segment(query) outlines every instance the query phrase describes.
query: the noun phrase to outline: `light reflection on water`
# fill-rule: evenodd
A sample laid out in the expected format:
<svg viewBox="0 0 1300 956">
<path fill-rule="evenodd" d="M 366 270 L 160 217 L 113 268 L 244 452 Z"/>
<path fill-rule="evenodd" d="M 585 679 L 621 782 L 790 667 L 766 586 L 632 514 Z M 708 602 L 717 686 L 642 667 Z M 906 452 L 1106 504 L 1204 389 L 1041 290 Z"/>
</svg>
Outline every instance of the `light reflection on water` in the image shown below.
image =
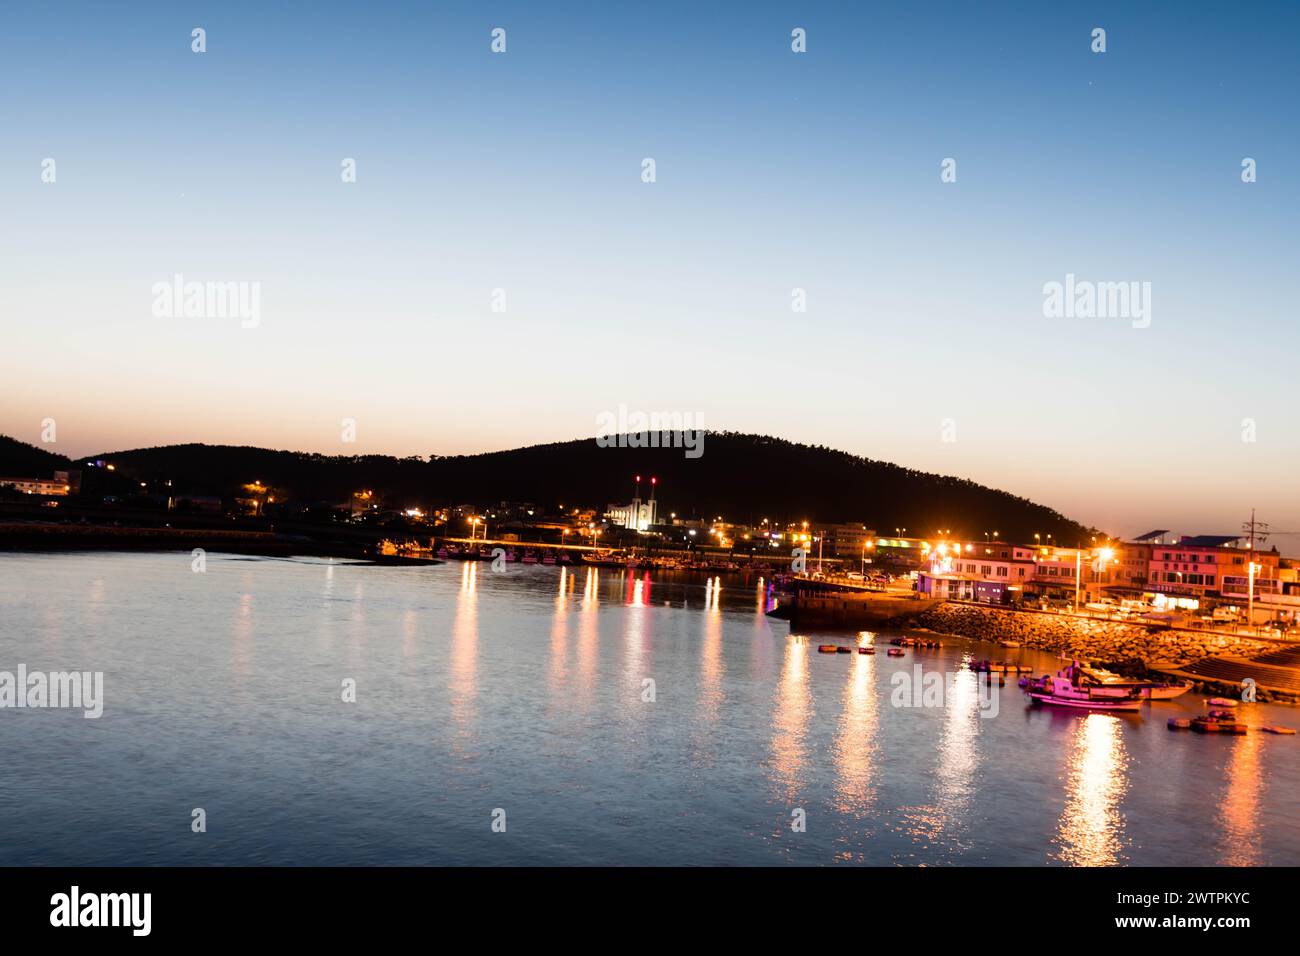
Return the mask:
<svg viewBox="0 0 1300 956">
<path fill-rule="evenodd" d="M 1206 737 L 1166 731 L 1165 718 L 1203 707 L 1195 696 L 1146 708 L 1139 716 L 1087 715 L 1028 706 L 1013 680 L 997 688 L 998 716 L 981 718 L 981 686 L 962 662 L 970 655 L 1019 658 L 1045 671 L 1057 663 L 1048 655 L 955 642 L 889 659 L 883 652 L 890 635 L 789 635 L 787 625 L 762 616 L 767 586 L 757 576 L 697 577 L 586 567 L 508 565 L 503 574 L 475 562 L 401 570 L 313 560 L 280 561 L 209 555 L 207 574 L 192 574 L 188 552 L 174 555 L 0 555 L 5 600 L 0 605 L 0 668 L 93 669 L 105 671 L 105 714 L 95 722 L 64 711 L 0 711 L 0 744 L 9 759 L 0 786 L 0 863 L 730 863 L 1257 864 L 1300 863 L 1300 749 L 1290 737 Z M 891 707 L 891 677 L 916 667 L 955 675 L 942 708 Z M 222 823 L 207 842 L 187 841 L 189 809 L 200 804 Z M 1254 704 L 1247 722 L 1297 724 L 1296 710 Z M 510 811 L 510 840 L 492 839 L 483 820 L 495 805 Z M 881 654 L 818 654 L 818 643 L 869 643 L 875 638 Z M 357 680 L 357 703 L 340 702 L 340 680 Z M 807 832 L 789 830 L 795 807 L 807 811 Z M 643 698 L 646 678 L 656 685 L 654 701 Z"/>
<path fill-rule="evenodd" d="M 812 711 L 811 694 L 808 684 L 808 656 L 809 646 L 805 639 L 793 637 L 787 641 L 777 694 L 771 746 L 773 778 L 779 793 L 788 801 L 797 802 L 804 782 L 804 767 L 808 757 L 806 730 Z"/>
<path fill-rule="evenodd" d="M 1057 833 L 1057 856 L 1060 861 L 1073 866 L 1109 866 L 1124 862 L 1126 845 L 1125 823 L 1121 804 L 1128 788 L 1128 756 L 1124 746 L 1122 731 L 1124 718 L 1112 714 L 1090 713 L 1080 715 L 1075 724 L 1072 744 L 1066 758 L 1066 802 Z"/>
<path fill-rule="evenodd" d="M 837 812 L 864 825 L 871 815 L 876 792 L 874 774 L 879 747 L 877 739 L 879 702 L 876 691 L 875 657 L 855 653 L 844 682 L 843 703 L 834 746 L 835 785 L 834 806 Z M 856 859 L 853 850 L 844 850 L 840 859 Z"/>
<path fill-rule="evenodd" d="M 1264 740 L 1262 734 L 1248 734 L 1234 739 L 1226 775 L 1219 863 L 1229 866 L 1254 866 L 1263 862 L 1259 826 L 1259 811 L 1262 798 L 1262 775 L 1261 756 Z"/>
</svg>

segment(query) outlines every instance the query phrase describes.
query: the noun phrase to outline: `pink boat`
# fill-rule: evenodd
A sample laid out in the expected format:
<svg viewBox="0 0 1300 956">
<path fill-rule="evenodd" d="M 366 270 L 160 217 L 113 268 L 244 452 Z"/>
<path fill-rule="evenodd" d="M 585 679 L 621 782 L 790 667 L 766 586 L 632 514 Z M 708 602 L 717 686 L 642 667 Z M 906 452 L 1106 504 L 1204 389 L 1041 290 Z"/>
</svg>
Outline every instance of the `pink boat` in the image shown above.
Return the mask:
<svg viewBox="0 0 1300 956">
<path fill-rule="evenodd" d="M 1038 703 L 1082 709 L 1109 711 L 1134 711 L 1140 709 L 1143 699 L 1139 689 L 1132 687 L 1117 687 L 1089 682 L 1078 664 L 1072 664 L 1053 675 L 1028 681 L 1024 687 L 1025 693 Z"/>
</svg>

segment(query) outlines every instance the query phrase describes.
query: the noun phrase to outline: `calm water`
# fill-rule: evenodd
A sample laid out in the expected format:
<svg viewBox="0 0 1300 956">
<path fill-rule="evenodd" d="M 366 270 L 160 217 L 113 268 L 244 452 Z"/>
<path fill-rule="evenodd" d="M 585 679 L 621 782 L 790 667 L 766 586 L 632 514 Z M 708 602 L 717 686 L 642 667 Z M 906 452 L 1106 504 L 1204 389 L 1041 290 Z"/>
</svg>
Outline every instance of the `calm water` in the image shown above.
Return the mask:
<svg viewBox="0 0 1300 956">
<path fill-rule="evenodd" d="M 997 691 L 998 716 L 982 718 L 975 676 L 960 672 L 942 708 L 895 708 L 891 675 L 915 666 L 958 672 L 963 654 L 1026 659 L 1046 671 L 1053 657 L 959 641 L 901 657 L 818 654 L 818 639 L 761 616 L 758 580 L 648 577 L 618 571 L 462 564 L 410 569 L 209 555 L 207 573 L 192 573 L 189 554 L 0 555 L 0 670 L 103 670 L 105 715 L 93 721 L 72 710 L 0 710 L 0 864 L 836 864 L 1300 864 L 1300 738 L 1255 734 L 1224 738 L 1168 732 L 1165 718 L 1203 706 L 1198 696 L 1145 708 L 1139 716 L 1081 715 L 1030 707 L 1013 681 Z M 1249 722 L 1300 724 L 1300 710 L 1256 705 Z M 207 833 L 191 833 L 191 809 L 207 810 Z M 790 831 L 793 808 L 806 812 L 806 833 Z M 505 810 L 506 833 L 491 832 L 493 809 Z M 356 680 L 356 703 L 342 701 L 343 680 Z M 643 701 L 645 679 L 654 680 L 654 702 Z"/>
</svg>

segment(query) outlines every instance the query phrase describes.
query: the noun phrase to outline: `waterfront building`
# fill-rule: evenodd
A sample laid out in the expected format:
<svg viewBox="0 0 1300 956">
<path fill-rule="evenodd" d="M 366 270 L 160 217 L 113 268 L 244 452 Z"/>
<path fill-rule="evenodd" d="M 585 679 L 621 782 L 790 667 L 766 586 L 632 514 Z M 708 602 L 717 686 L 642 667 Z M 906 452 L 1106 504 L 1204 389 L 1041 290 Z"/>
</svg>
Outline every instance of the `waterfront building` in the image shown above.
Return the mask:
<svg viewBox="0 0 1300 956">
<path fill-rule="evenodd" d="M 999 541 L 942 541 L 928 549 L 928 567 L 918 575 L 918 591 L 931 596 L 996 604 L 1014 603 L 1032 581 L 1037 567 L 1032 548 Z"/>
<path fill-rule="evenodd" d="M 65 496 L 72 493 L 72 486 L 67 472 L 60 472 L 51 479 L 13 477 L 0 477 L 0 488 L 9 487 L 22 494 L 46 496 Z"/>
<path fill-rule="evenodd" d="M 656 494 L 657 478 L 650 477 L 650 496 L 648 500 L 643 501 L 640 496 L 642 478 L 638 475 L 636 479 L 636 493 L 630 504 L 608 504 L 604 517 L 610 524 L 640 532 L 646 532 L 658 523 Z"/>
<path fill-rule="evenodd" d="M 874 547 L 875 531 L 860 522 L 854 523 L 825 524 L 816 526 L 816 533 L 823 537 L 826 554 L 848 559 L 849 558 L 859 559 Z"/>
<path fill-rule="evenodd" d="M 1180 537 L 1173 543 L 1152 546 L 1147 587 L 1151 591 L 1190 596 L 1219 596 L 1225 593 L 1247 597 L 1252 552 L 1241 536 L 1198 535 Z M 1255 590 L 1280 593 L 1282 589 L 1277 581 L 1280 556 L 1276 550 L 1266 551 L 1253 551 Z"/>
</svg>

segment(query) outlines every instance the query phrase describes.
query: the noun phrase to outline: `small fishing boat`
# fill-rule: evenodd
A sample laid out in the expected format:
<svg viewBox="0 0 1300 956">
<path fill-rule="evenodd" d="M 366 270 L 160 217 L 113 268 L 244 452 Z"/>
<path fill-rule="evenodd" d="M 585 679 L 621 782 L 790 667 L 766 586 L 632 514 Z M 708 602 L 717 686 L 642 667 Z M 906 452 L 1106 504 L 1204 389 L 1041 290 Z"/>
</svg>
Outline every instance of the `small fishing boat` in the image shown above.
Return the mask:
<svg viewBox="0 0 1300 956">
<path fill-rule="evenodd" d="M 838 652 L 838 648 L 837 645 L 819 645 L 817 650 L 821 653 L 833 654 Z"/>
<path fill-rule="evenodd" d="M 998 642 L 1000 646 L 1008 648 L 1019 648 L 1022 644 L 1018 641 L 1002 639 Z"/>
<path fill-rule="evenodd" d="M 849 646 L 840 646 L 836 649 L 838 653 L 849 654 L 853 653 L 853 648 Z"/>
<path fill-rule="evenodd" d="M 887 652 L 888 656 L 899 657 L 904 656 L 904 651 L 900 648 L 894 647 L 890 647 Z"/>
<path fill-rule="evenodd" d="M 545 565 L 553 565 L 557 564 L 555 555 L 549 552 L 544 555 L 541 562 Z"/>
<path fill-rule="evenodd" d="M 1260 728 L 1263 732 L 1279 735 L 1296 735 L 1296 729 L 1277 725 L 1265 725 Z"/>
<path fill-rule="evenodd" d="M 875 647 L 871 646 L 863 646 L 858 648 L 858 653 L 861 654 L 874 655 L 876 651 Z"/>
<path fill-rule="evenodd" d="M 1023 691 L 1036 703 L 1083 709 L 1107 711 L 1134 711 L 1140 708 L 1142 701 L 1140 694 L 1132 688 L 1113 688 L 1088 682 L 1077 664 L 1072 664 L 1053 675 L 1045 676 L 1026 685 Z"/>
<path fill-rule="evenodd" d="M 1189 729 L 1191 726 L 1191 720 L 1187 718 L 1178 718 L 1172 717 L 1168 720 L 1167 725 L 1170 730 L 1176 730 Z"/>
<path fill-rule="evenodd" d="M 1219 697 L 1214 697 L 1207 700 L 1207 705 L 1212 707 L 1231 708 L 1237 708 L 1238 702 L 1231 699 Z"/>
</svg>

